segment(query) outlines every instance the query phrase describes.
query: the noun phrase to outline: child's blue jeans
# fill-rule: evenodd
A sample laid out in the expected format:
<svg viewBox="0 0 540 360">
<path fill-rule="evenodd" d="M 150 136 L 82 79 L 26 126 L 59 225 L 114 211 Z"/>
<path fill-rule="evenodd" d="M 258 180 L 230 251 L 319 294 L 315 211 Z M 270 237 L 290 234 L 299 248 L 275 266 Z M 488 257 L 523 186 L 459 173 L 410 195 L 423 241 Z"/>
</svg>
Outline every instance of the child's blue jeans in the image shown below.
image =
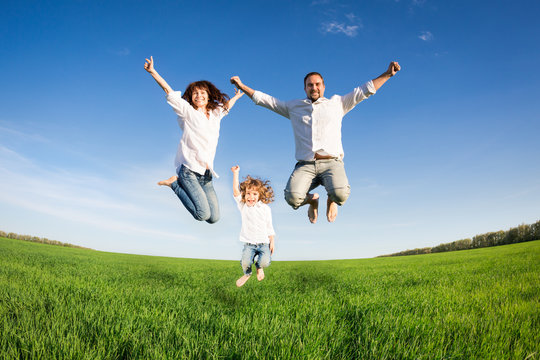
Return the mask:
<svg viewBox="0 0 540 360">
<path fill-rule="evenodd" d="M 218 221 L 220 217 L 218 201 L 217 196 L 212 183 L 212 175 L 210 171 L 206 170 L 205 174 L 201 175 L 192 171 L 183 165 L 182 165 L 178 172 L 178 180 L 172 183 L 171 187 L 186 208 L 196 220 L 203 221 L 210 223 L 214 223 Z"/>
<path fill-rule="evenodd" d="M 244 274 L 250 276 L 252 273 L 252 266 L 254 262 L 257 269 L 264 268 L 269 266 L 271 262 L 271 256 L 269 244 L 257 244 L 245 243 L 242 254 L 241 264 Z M 254 259 L 257 258 L 257 260 Z"/>
</svg>

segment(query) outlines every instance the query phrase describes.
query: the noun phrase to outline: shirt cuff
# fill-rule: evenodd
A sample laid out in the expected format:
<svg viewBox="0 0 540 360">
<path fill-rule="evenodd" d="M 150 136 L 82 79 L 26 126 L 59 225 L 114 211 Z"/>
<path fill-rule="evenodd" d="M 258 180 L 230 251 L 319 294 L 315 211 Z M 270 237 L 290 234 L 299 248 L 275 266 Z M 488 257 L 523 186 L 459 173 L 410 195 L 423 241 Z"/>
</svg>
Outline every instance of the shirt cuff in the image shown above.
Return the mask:
<svg viewBox="0 0 540 360">
<path fill-rule="evenodd" d="M 362 91 L 367 95 L 371 95 L 376 93 L 376 90 L 372 80 L 371 80 L 362 85 Z"/>
</svg>

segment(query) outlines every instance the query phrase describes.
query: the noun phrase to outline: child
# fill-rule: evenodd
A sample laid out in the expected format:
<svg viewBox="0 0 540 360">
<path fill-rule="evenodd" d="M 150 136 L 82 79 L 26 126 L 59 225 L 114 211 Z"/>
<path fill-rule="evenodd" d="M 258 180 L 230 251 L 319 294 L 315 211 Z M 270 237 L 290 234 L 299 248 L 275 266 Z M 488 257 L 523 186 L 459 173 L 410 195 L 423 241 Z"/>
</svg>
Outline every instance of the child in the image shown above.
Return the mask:
<svg viewBox="0 0 540 360">
<path fill-rule="evenodd" d="M 261 282 L 264 278 L 264 268 L 269 266 L 271 261 L 271 255 L 274 251 L 274 237 L 275 233 L 272 224 L 271 209 L 267 204 L 274 200 L 274 194 L 268 180 L 254 179 L 249 176 L 239 185 L 239 172 L 240 168 L 238 165 L 231 168 L 233 175 L 233 194 L 241 213 L 242 223 L 240 237 L 240 241 L 244 242 L 241 264 L 244 275 L 236 281 L 236 285 L 240 287 L 244 285 L 250 277 L 252 272 L 252 265 L 254 262 L 257 269 L 257 279 Z"/>
<path fill-rule="evenodd" d="M 210 82 L 203 80 L 189 84 L 183 95 L 178 91 L 173 90 L 154 68 L 153 58 L 146 59 L 144 67 L 166 93 L 167 101 L 177 115 L 178 123 L 183 132 L 178 148 L 175 163 L 177 175 L 173 176 L 166 180 L 160 181 L 158 185 L 168 186 L 173 190 L 186 208 L 196 220 L 205 221 L 212 224 L 219 220 L 219 211 L 218 200 L 212 182 L 212 176 L 217 176 L 213 169 L 213 163 L 217 146 L 221 119 L 227 115 L 237 100 L 244 94 L 239 90 L 231 100 Z"/>
</svg>

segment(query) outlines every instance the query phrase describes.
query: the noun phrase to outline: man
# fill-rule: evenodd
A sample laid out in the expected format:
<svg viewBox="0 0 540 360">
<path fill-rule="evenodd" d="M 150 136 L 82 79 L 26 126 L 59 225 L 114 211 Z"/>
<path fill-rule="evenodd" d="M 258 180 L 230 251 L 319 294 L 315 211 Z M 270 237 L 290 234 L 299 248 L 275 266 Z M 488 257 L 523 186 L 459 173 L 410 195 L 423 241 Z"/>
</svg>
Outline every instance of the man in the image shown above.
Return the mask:
<svg viewBox="0 0 540 360">
<path fill-rule="evenodd" d="M 301 206 L 309 204 L 308 217 L 311 223 L 317 223 L 319 196 L 316 192 L 312 194 L 308 193 L 320 185 L 324 186 L 328 194 L 326 215 L 329 222 L 334 222 L 338 212 L 338 205 L 342 205 L 347 199 L 350 192 L 350 187 L 345 172 L 343 160 L 344 155 L 341 138 L 341 125 L 343 116 L 351 110 L 361 101 L 374 94 L 388 79 L 396 74 L 401 68 L 397 62 L 391 62 L 386 72 L 344 96 L 334 95 L 329 99 L 324 97 L 325 86 L 323 77 L 317 72 L 308 73 L 304 79 L 304 88 L 307 98 L 284 102 L 264 93 L 252 89 L 243 83 L 238 76 L 233 76 L 230 81 L 239 89 L 245 92 L 256 104 L 267 108 L 289 119 L 292 125 L 294 133 L 297 163 L 290 177 L 285 190 L 285 198 L 288 204 L 297 209 Z"/>
</svg>

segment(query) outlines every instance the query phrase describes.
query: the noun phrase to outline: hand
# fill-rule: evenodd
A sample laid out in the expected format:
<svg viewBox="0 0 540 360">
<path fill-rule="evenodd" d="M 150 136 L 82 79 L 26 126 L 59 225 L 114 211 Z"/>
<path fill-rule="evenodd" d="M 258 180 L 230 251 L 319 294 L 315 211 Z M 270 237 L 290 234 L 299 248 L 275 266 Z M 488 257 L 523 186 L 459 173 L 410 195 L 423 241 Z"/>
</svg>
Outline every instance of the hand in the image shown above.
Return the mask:
<svg viewBox="0 0 540 360">
<path fill-rule="evenodd" d="M 231 166 L 231 170 L 235 175 L 239 174 L 240 167 L 237 165 L 232 167 Z"/>
<path fill-rule="evenodd" d="M 244 95 L 244 94 L 245 93 L 237 88 L 235 88 L 235 95 L 234 97 L 239 99 L 241 97 Z"/>
<path fill-rule="evenodd" d="M 401 68 L 398 62 L 392 61 L 394 62 L 391 62 L 388 68 L 386 73 L 391 77 L 395 75 L 397 72 L 401 70 Z"/>
<path fill-rule="evenodd" d="M 145 59 L 146 61 L 144 65 L 145 70 L 150 73 L 152 73 L 154 70 L 153 62 L 153 58 L 151 55 L 150 59 L 147 58 Z"/>
<path fill-rule="evenodd" d="M 272 256 L 274 252 L 274 241 L 270 241 L 269 246 L 271 254 Z"/>
<path fill-rule="evenodd" d="M 235 85 L 237 87 L 235 88 L 241 89 L 241 88 L 243 84 L 240 79 L 239 76 L 232 76 L 230 80 L 231 84 Z"/>
</svg>

